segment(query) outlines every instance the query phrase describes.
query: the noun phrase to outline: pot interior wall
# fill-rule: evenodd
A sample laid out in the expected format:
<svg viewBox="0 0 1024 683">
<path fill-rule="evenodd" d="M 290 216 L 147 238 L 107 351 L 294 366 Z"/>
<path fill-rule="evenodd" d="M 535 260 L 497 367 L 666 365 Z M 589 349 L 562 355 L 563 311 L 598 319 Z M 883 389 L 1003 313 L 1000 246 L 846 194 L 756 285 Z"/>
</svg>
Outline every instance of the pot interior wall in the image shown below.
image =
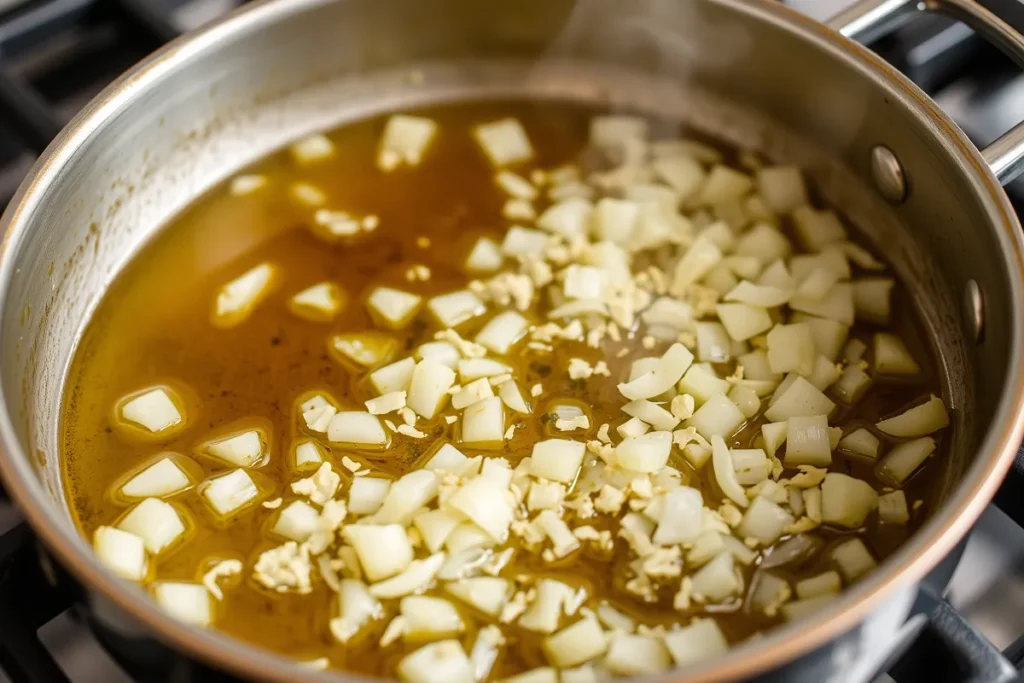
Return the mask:
<svg viewBox="0 0 1024 683">
<path fill-rule="evenodd" d="M 262 5 L 233 24 L 215 28 L 152 62 L 145 73 L 121 82 L 96 117 L 71 134 L 72 145 L 50 160 L 24 204 L 8 217 L 30 224 L 10 245 L 20 268 L 3 302 L 0 357 L 4 393 L 24 446 L 55 504 L 63 508 L 58 459 L 58 425 L 62 384 L 77 341 L 104 289 L 126 262 L 170 217 L 232 171 L 305 133 L 377 111 L 448 98 L 515 95 L 576 99 L 678 117 L 715 136 L 806 167 L 825 196 L 849 214 L 907 282 L 940 351 L 955 422 L 954 460 L 947 477 L 947 493 L 966 470 L 1001 396 L 1008 361 L 1009 279 L 998 238 L 986 225 L 985 208 L 966 169 L 953 160 L 956 145 L 936 141 L 943 132 L 929 128 L 908 107 L 914 96 L 886 89 L 862 69 L 853 68 L 824 37 L 800 40 L 778 20 L 788 10 L 735 0 L 632 0 L 518 0 L 514 4 L 468 0 L 343 0 L 335 3 L 311 1 Z M 906 165 L 912 191 L 906 204 L 893 211 L 863 182 L 874 144 L 887 144 Z M 986 300 L 987 330 L 981 345 L 965 344 L 958 304 L 968 278 L 977 279 Z"/>
</svg>

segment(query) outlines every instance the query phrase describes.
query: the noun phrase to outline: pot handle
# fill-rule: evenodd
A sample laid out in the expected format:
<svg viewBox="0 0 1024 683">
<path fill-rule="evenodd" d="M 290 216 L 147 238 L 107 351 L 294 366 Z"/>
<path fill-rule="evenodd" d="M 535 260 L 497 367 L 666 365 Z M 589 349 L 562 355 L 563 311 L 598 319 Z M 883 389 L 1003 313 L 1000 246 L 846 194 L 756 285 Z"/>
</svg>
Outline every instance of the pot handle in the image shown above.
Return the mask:
<svg viewBox="0 0 1024 683">
<path fill-rule="evenodd" d="M 826 25 L 848 38 L 866 43 L 891 31 L 919 11 L 935 11 L 965 24 L 999 49 L 1008 57 L 1024 69 L 1024 37 L 1003 20 L 974 0 L 861 0 L 828 20 Z M 981 150 L 981 155 L 1001 184 L 1007 184 L 1024 171 L 1024 121 Z"/>
</svg>

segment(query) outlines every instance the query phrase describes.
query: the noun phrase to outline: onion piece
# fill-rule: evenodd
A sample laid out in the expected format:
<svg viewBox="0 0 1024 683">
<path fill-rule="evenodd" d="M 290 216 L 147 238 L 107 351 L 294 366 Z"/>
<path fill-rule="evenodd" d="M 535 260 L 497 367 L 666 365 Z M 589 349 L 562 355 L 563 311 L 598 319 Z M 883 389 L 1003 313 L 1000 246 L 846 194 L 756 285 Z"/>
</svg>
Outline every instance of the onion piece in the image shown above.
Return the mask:
<svg viewBox="0 0 1024 683">
<path fill-rule="evenodd" d="M 714 165 L 701 187 L 696 199 L 702 205 L 714 205 L 736 201 L 750 192 L 753 187 L 753 180 L 747 175 L 733 168 L 722 165 Z"/>
<path fill-rule="evenodd" d="M 667 463 L 671 451 L 672 443 L 671 433 L 658 431 L 648 433 L 638 437 L 624 439 L 615 449 L 615 462 L 618 467 L 634 472 L 643 473 L 655 473 L 661 470 Z"/>
<path fill-rule="evenodd" d="M 797 312 L 790 319 L 790 323 L 803 323 L 809 326 L 817 353 L 833 361 L 839 357 L 849 333 L 849 327 L 837 321 Z"/>
<path fill-rule="evenodd" d="M 822 495 L 822 522 L 853 529 L 861 527 L 867 517 L 878 505 L 878 495 L 868 483 L 841 473 L 830 472 L 825 477 L 821 485 Z"/>
<path fill-rule="evenodd" d="M 819 538 L 805 534 L 797 534 L 779 544 L 775 545 L 760 566 L 764 569 L 769 569 L 791 564 L 798 565 L 819 551 L 823 543 Z"/>
<path fill-rule="evenodd" d="M 750 419 L 754 417 L 760 410 L 761 406 L 761 400 L 757 392 L 749 386 L 742 384 L 736 384 L 729 390 L 728 399 L 736 405 L 745 418 Z"/>
<path fill-rule="evenodd" d="M 726 362 L 732 358 L 733 341 L 723 325 L 718 322 L 699 322 L 695 324 L 697 335 L 697 356 L 700 361 L 715 363 Z"/>
<path fill-rule="evenodd" d="M 765 412 L 765 417 L 774 422 L 781 422 L 793 417 L 821 415 L 829 415 L 836 406 L 833 402 L 803 377 L 795 376 L 791 383 L 779 395 Z"/>
<path fill-rule="evenodd" d="M 715 435 L 710 438 L 712 449 L 712 462 L 716 480 L 725 495 L 734 503 L 742 508 L 746 508 L 749 503 L 744 490 L 737 480 L 729 450 L 721 436 Z"/>
<path fill-rule="evenodd" d="M 724 296 L 725 301 L 734 301 L 762 308 L 772 308 L 780 306 L 788 301 L 792 294 L 790 290 L 768 285 L 756 284 L 747 280 L 743 280 Z"/>
<path fill-rule="evenodd" d="M 354 477 L 348 493 L 347 506 L 349 513 L 356 515 L 370 515 L 375 513 L 379 510 L 385 499 L 392 484 L 391 480 L 370 476 Z"/>
<path fill-rule="evenodd" d="M 335 284 L 331 282 L 321 282 L 305 289 L 292 296 L 289 302 L 289 306 L 293 313 L 301 317 L 318 322 L 326 322 L 331 320 L 339 311 L 344 301 L 343 291 Z"/>
<path fill-rule="evenodd" d="M 341 411 L 334 416 L 327 431 L 328 438 L 332 443 L 349 444 L 360 448 L 379 449 L 386 448 L 389 442 L 389 438 L 377 416 L 365 411 Z"/>
<path fill-rule="evenodd" d="M 901 490 L 897 490 L 881 495 L 878 500 L 879 519 L 882 523 L 889 524 L 905 524 L 909 521 L 910 516 L 905 493 Z"/>
<path fill-rule="evenodd" d="M 533 157 L 533 151 L 528 135 L 519 121 L 513 118 L 509 117 L 477 126 L 472 131 L 473 136 L 494 167 L 500 167 L 527 161 Z"/>
<path fill-rule="evenodd" d="M 879 440 L 870 432 L 864 428 L 859 428 L 842 437 L 839 443 L 839 448 L 848 452 L 873 459 L 877 458 L 880 444 Z"/>
<path fill-rule="evenodd" d="M 369 580 L 376 582 L 398 575 L 405 571 L 413 561 L 413 549 L 405 530 L 401 524 L 374 525 L 370 524 L 349 524 L 342 529 L 343 538 L 354 548 L 363 572 Z"/>
<path fill-rule="evenodd" d="M 450 554 L 455 555 L 470 550 L 480 550 L 493 547 L 496 543 L 490 535 L 473 522 L 467 521 L 461 523 L 451 531 L 445 541 L 445 546 Z"/>
<path fill-rule="evenodd" d="M 792 213 L 793 223 L 799 239 L 810 251 L 819 251 L 828 245 L 846 241 L 847 237 L 845 228 L 835 212 L 828 210 L 819 210 L 806 206 L 797 207 Z"/>
<path fill-rule="evenodd" d="M 379 510 L 374 514 L 372 521 L 377 524 L 397 524 L 406 525 L 410 523 L 416 511 L 431 502 L 439 493 L 439 475 L 428 469 L 417 469 L 404 475 L 390 485 Z"/>
<path fill-rule="evenodd" d="M 236 196 L 242 196 L 250 194 L 267 185 L 267 179 L 265 176 L 256 174 L 246 174 L 234 177 L 231 181 L 229 190 L 231 195 Z"/>
<path fill-rule="evenodd" d="M 539 580 L 536 585 L 536 597 L 519 619 L 518 626 L 531 631 L 549 634 L 557 630 L 559 621 L 565 607 L 576 596 L 576 591 L 570 586 L 560 581 L 546 578 Z"/>
<path fill-rule="evenodd" d="M 720 602 L 738 592 L 742 586 L 735 570 L 735 557 L 729 552 L 722 552 L 692 575 L 693 593 L 700 596 L 708 602 Z M 759 498 L 755 500 L 764 500 Z"/>
<path fill-rule="evenodd" d="M 911 441 L 895 445 L 881 461 L 876 470 L 878 476 L 897 485 L 902 485 L 934 451 L 936 447 L 936 441 L 930 437 L 923 437 Z"/>
<path fill-rule="evenodd" d="M 183 456 L 168 454 L 132 476 L 118 489 L 118 493 L 123 497 L 128 499 L 157 498 L 167 497 L 191 488 L 194 482 L 190 474 L 177 464 L 175 459 Z"/>
<path fill-rule="evenodd" d="M 559 683 L 559 672 L 555 669 L 551 667 L 538 667 L 517 675 L 502 679 L 502 683 Z"/>
<path fill-rule="evenodd" d="M 696 239 L 690 248 L 675 266 L 672 283 L 671 292 L 676 295 L 684 293 L 689 286 L 702 278 L 716 265 L 721 261 L 723 254 L 715 244 L 704 235 Z"/>
<path fill-rule="evenodd" d="M 896 437 L 920 437 L 942 429 L 949 425 L 949 417 L 942 400 L 935 395 L 931 395 L 928 401 L 891 418 L 878 422 L 875 427 L 886 434 Z"/>
<path fill-rule="evenodd" d="M 486 237 L 481 237 L 474 244 L 465 261 L 466 270 L 472 272 L 495 272 L 504 264 L 504 255 L 500 246 L 493 239 Z"/>
<path fill-rule="evenodd" d="M 421 560 L 412 560 L 404 570 L 400 573 L 377 583 L 372 584 L 369 588 L 370 594 L 379 599 L 392 599 L 405 596 L 422 591 L 429 586 L 445 561 L 446 553 L 440 552 Z"/>
<path fill-rule="evenodd" d="M 880 332 L 873 336 L 874 369 L 876 373 L 884 375 L 899 375 L 904 376 L 919 375 L 921 371 L 920 365 L 914 360 L 902 339 L 894 334 Z"/>
<path fill-rule="evenodd" d="M 576 478 L 583 460 L 585 452 L 585 443 L 564 439 L 548 439 L 534 444 L 531 454 L 529 470 L 532 475 L 553 481 L 567 484 L 573 482 Z"/>
<path fill-rule="evenodd" d="M 239 467 L 254 467 L 260 464 L 266 457 L 267 444 L 269 440 L 261 430 L 253 429 L 206 442 L 199 447 L 199 451 L 224 462 Z"/>
<path fill-rule="evenodd" d="M 878 565 L 860 538 L 853 538 L 834 548 L 831 554 L 833 562 L 837 565 L 839 572 L 848 583 L 855 581 L 866 573 L 874 569 Z"/>
<path fill-rule="evenodd" d="M 786 467 L 795 467 L 799 465 L 810 465 L 818 467 L 828 467 L 832 461 L 827 416 L 818 415 L 816 416 L 793 416 L 788 419 L 787 434 L 786 438 L 787 448 L 784 460 Z"/>
<path fill-rule="evenodd" d="M 771 464 L 764 450 L 759 449 L 730 449 L 730 454 L 738 483 L 743 487 L 753 486 L 767 479 L 771 473 Z"/>
<path fill-rule="evenodd" d="M 501 399 L 495 395 L 481 400 L 471 405 L 464 410 L 461 425 L 461 441 L 479 446 L 494 445 L 500 443 L 503 439 L 505 431 L 504 408 Z"/>
<path fill-rule="evenodd" d="M 852 286 L 848 283 L 838 283 L 820 300 L 798 293 L 793 295 L 788 303 L 793 310 L 803 312 L 820 317 L 834 320 L 848 326 L 852 326 L 855 318 L 853 292 Z"/>
<path fill-rule="evenodd" d="M 505 406 L 515 412 L 522 414 L 530 414 L 531 410 L 529 405 L 526 401 L 517 383 L 510 379 L 503 382 L 498 385 L 498 394 Z"/>
<path fill-rule="evenodd" d="M 686 424 L 695 428 L 700 435 L 709 440 L 714 436 L 731 436 L 745 422 L 746 418 L 736 405 L 726 397 L 719 393 L 709 398 L 687 421 Z"/>
<path fill-rule="evenodd" d="M 299 165 L 305 165 L 324 160 L 333 155 L 335 148 L 331 140 L 322 134 L 316 132 L 292 144 L 289 148 L 292 157 Z"/>
<path fill-rule="evenodd" d="M 463 578 L 445 585 L 445 589 L 448 593 L 485 614 L 494 618 L 498 617 L 507 602 L 512 590 L 512 584 L 506 579 L 495 577 L 475 577 L 473 578 Z"/>
<path fill-rule="evenodd" d="M 699 661 L 721 655 L 728 650 L 728 644 L 725 638 L 714 619 L 710 618 L 699 618 L 693 620 L 690 625 L 680 629 L 667 632 L 664 637 L 664 642 L 676 665 L 680 667 L 687 666 Z"/>
<path fill-rule="evenodd" d="M 799 581 L 795 584 L 795 590 L 798 597 L 803 600 L 806 600 L 823 596 L 832 596 L 838 594 L 842 588 L 841 580 L 838 573 L 830 570 L 806 579 Z"/>
<path fill-rule="evenodd" d="M 742 303 L 717 304 L 716 311 L 722 324 L 732 339 L 736 341 L 745 341 L 772 328 L 772 321 L 766 309 Z"/>
<path fill-rule="evenodd" d="M 613 673 L 622 676 L 639 676 L 656 674 L 669 669 L 672 661 L 666 648 L 660 639 L 650 636 L 614 632 L 611 636 L 604 662 L 604 666 Z"/>
<path fill-rule="evenodd" d="M 182 582 L 162 581 L 155 584 L 152 590 L 157 603 L 166 612 L 177 619 L 186 623 L 198 626 L 209 626 L 213 619 L 213 607 L 207 588 L 201 584 Z"/>
<path fill-rule="evenodd" d="M 360 581 L 353 579 L 344 579 L 340 581 L 338 594 L 339 616 L 330 620 L 330 630 L 335 639 L 344 644 L 349 642 L 355 636 L 371 621 L 383 617 L 383 609 L 378 600 L 371 595 L 365 585 Z"/>
<path fill-rule="evenodd" d="M 446 341 L 437 341 L 423 344 L 416 348 L 415 357 L 418 360 L 431 359 L 453 369 L 456 368 L 461 358 L 460 351 L 450 343 Z"/>
<path fill-rule="evenodd" d="M 697 405 L 701 405 L 716 394 L 724 394 L 729 392 L 730 386 L 726 380 L 718 378 L 708 366 L 702 365 L 692 365 L 687 371 L 678 384 L 679 391 L 693 396 Z"/>
<path fill-rule="evenodd" d="M 208 480 L 202 485 L 201 495 L 217 514 L 223 517 L 235 514 L 245 507 L 251 506 L 259 496 L 260 492 L 252 478 L 244 469 L 237 469 Z"/>
<path fill-rule="evenodd" d="M 737 529 L 737 533 L 746 538 L 754 538 L 766 546 L 771 545 L 783 535 L 785 529 L 794 522 L 793 516 L 788 512 L 763 496 L 757 496 L 751 502 Z"/>
<path fill-rule="evenodd" d="M 427 307 L 443 327 L 453 328 L 486 312 L 486 306 L 474 293 L 468 290 L 459 290 L 454 292 L 435 296 L 428 300 Z"/>
<path fill-rule="evenodd" d="M 766 423 L 761 425 L 761 431 L 766 451 L 769 456 L 774 457 L 777 451 L 786 440 L 788 432 L 788 421 Z"/>
<path fill-rule="evenodd" d="M 387 120 L 379 145 L 377 156 L 377 167 L 386 172 L 390 172 L 402 165 L 416 166 L 420 163 L 425 152 L 438 131 L 438 124 L 433 120 L 423 117 L 404 115 L 393 115 Z"/>
<path fill-rule="evenodd" d="M 412 373 L 408 390 L 407 403 L 408 407 L 425 419 L 432 419 L 443 407 L 448 398 L 448 389 L 455 383 L 455 374 L 452 369 L 438 362 L 428 358 L 417 363 Z"/>
<path fill-rule="evenodd" d="M 500 629 L 494 625 L 487 625 L 479 630 L 470 654 L 470 659 L 474 670 L 474 674 L 477 681 L 487 680 L 493 667 L 499 656 L 501 647 L 506 641 Z"/>
<path fill-rule="evenodd" d="M 665 353 L 653 367 L 651 371 L 629 382 L 618 385 L 619 391 L 627 398 L 632 400 L 653 398 L 672 388 L 683 376 L 692 363 L 693 355 L 686 347 L 676 342 Z"/>
<path fill-rule="evenodd" d="M 262 263 L 225 284 L 219 289 L 214 303 L 212 319 L 214 325 L 221 328 L 231 328 L 241 323 L 269 293 L 276 279 L 276 267 L 268 263 Z"/>
<path fill-rule="evenodd" d="M 762 274 L 758 284 L 774 286 L 784 289 L 792 289 L 795 284 L 789 276 L 789 272 L 785 265 L 779 260 L 788 256 L 792 249 L 790 242 L 778 229 L 767 223 L 759 223 L 752 228 L 739 238 L 735 247 L 734 254 L 742 256 L 752 256 L 758 258 L 762 264 L 772 264 Z"/>
<path fill-rule="evenodd" d="M 395 329 L 399 329 L 407 325 L 415 315 L 422 302 L 422 297 L 389 287 L 375 287 L 367 298 L 367 306 L 376 323 Z"/>
<path fill-rule="evenodd" d="M 587 233 L 594 208 L 590 201 L 582 198 L 569 198 L 554 203 L 539 216 L 536 222 L 537 227 L 569 239 L 573 239 L 583 236 Z"/>
<path fill-rule="evenodd" d="M 805 376 L 811 374 L 816 356 L 816 350 L 810 328 L 806 323 L 797 323 L 789 325 L 779 324 L 775 325 L 767 335 L 768 360 L 772 373 L 781 374 L 795 372 Z"/>
<path fill-rule="evenodd" d="M 148 562 L 145 542 L 143 538 L 133 533 L 109 526 L 98 526 L 93 535 L 93 545 L 96 553 L 101 562 L 118 577 L 130 580 L 141 581 L 146 577 L 148 570 Z"/>
<path fill-rule="evenodd" d="M 501 354 L 507 354 L 511 348 L 525 333 L 529 325 L 528 321 L 521 315 L 514 311 L 505 311 L 497 315 L 486 324 L 477 335 L 475 341 L 494 353 Z"/>
<path fill-rule="evenodd" d="M 488 378 L 512 373 L 512 368 L 505 364 L 495 360 L 486 358 L 471 358 L 459 360 L 457 364 L 458 373 L 460 382 L 465 383 L 484 377 Z"/>
<path fill-rule="evenodd" d="M 772 211 L 779 214 L 785 214 L 809 203 L 806 187 L 801 170 L 795 166 L 777 166 L 758 169 L 756 177 L 758 192 Z"/>
<path fill-rule="evenodd" d="M 465 624 L 458 612 L 449 601 L 440 598 L 424 596 L 406 596 L 401 599 L 399 610 L 406 623 L 402 636 L 408 640 L 432 639 L 459 634 L 465 630 Z"/>
<path fill-rule="evenodd" d="M 835 394 L 844 402 L 851 405 L 859 401 L 871 386 L 872 378 L 858 365 L 849 365 L 844 370 L 834 387 Z"/>
<path fill-rule="evenodd" d="M 301 471 L 318 468 L 324 459 L 324 455 L 319 445 L 315 441 L 309 440 L 305 440 L 296 444 L 293 450 L 292 462 L 294 469 Z"/>
<path fill-rule="evenodd" d="M 365 332 L 367 333 L 335 335 L 331 339 L 329 348 L 344 361 L 360 370 L 375 367 L 388 361 L 394 353 L 397 347 L 397 341 L 392 337 L 383 333 L 375 332 Z"/>
<path fill-rule="evenodd" d="M 554 634 L 545 638 L 542 644 L 543 650 L 549 662 L 556 667 L 563 668 L 577 666 L 604 654 L 607 648 L 607 639 L 597 620 L 593 616 L 584 618 Z"/>
<path fill-rule="evenodd" d="M 503 543 L 507 540 L 510 526 L 514 518 L 514 513 L 507 488 L 503 487 L 493 479 L 477 475 L 457 490 L 448 500 L 448 506 L 460 512 L 482 529 L 497 543 Z"/>
<path fill-rule="evenodd" d="M 410 356 L 398 361 L 377 369 L 369 375 L 369 380 L 378 394 L 382 395 L 397 392 L 408 391 L 416 363 Z"/>
<path fill-rule="evenodd" d="M 707 176 L 703 168 L 694 158 L 687 156 L 680 155 L 676 156 L 656 158 L 650 163 L 654 174 L 677 193 L 680 201 L 689 200 L 699 189 Z"/>
<path fill-rule="evenodd" d="M 888 324 L 891 316 L 891 298 L 895 280 L 891 278 L 865 278 L 853 281 L 853 290 L 856 318 L 877 324 Z"/>
<path fill-rule="evenodd" d="M 118 413 L 126 421 L 138 425 L 153 433 L 163 432 L 183 423 L 184 419 L 177 402 L 172 397 L 172 392 L 163 387 L 154 387 L 140 392 L 124 400 L 121 404 Z"/>
<path fill-rule="evenodd" d="M 296 500 L 281 510 L 271 532 L 288 540 L 292 540 L 301 543 L 307 540 L 318 528 L 319 512 L 313 507 L 301 500 Z"/>
<path fill-rule="evenodd" d="M 653 542 L 659 545 L 669 545 L 693 542 L 703 531 L 703 499 L 699 490 L 685 486 L 681 486 L 663 494 L 663 509 L 659 523 L 652 537 Z"/>
<path fill-rule="evenodd" d="M 661 406 L 646 400 L 642 399 L 627 403 L 621 410 L 628 415 L 637 418 L 659 430 L 670 431 L 681 421 L 667 410 Z"/>
<path fill-rule="evenodd" d="M 405 683 L 475 683 L 474 669 L 458 640 L 443 640 L 428 644 L 406 656 L 397 664 L 396 671 Z"/>
<path fill-rule="evenodd" d="M 442 443 L 428 460 L 424 466 L 425 469 L 437 472 L 448 472 L 462 476 L 466 466 L 470 459 L 466 456 L 454 446 L 448 443 Z"/>
</svg>

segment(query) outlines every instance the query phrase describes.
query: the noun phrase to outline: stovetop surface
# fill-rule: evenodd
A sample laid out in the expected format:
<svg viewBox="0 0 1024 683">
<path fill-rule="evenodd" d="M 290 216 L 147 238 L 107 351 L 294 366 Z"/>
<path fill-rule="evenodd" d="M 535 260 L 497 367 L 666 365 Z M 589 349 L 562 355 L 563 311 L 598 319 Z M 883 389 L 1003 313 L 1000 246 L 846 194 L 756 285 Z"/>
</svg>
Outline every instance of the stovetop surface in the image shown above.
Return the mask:
<svg viewBox="0 0 1024 683">
<path fill-rule="evenodd" d="M 199 26 L 233 8 L 243 0 L 0 0 L 0 209 L 8 201 L 36 157 L 69 119 L 115 76 L 177 34 Z M 978 144 L 987 144 L 1024 117 L 1024 75 L 964 27 L 933 17 L 923 17 L 873 47 L 929 92 Z M 992 505 L 977 524 L 949 588 L 948 600 L 999 649 L 1019 650 L 1024 629 L 1024 529 Z M 75 683 L 130 683 L 132 679 L 108 656 L 85 626 L 67 610 L 41 627 L 38 635 L 67 679 Z M 1024 519 L 1024 468 L 1001 490 L 1001 504 L 1019 520 Z M 0 545 L 23 540 L 24 528 L 10 504 L 0 501 Z M 821 20 L 849 4 L 851 0 L 788 0 L 789 4 Z M 1024 30 L 1023 0 L 982 0 L 987 5 Z M 1007 189 L 1019 209 L 1024 211 L 1024 177 Z M 8 677 L 0 664 L 0 683 L 9 683 L 17 674 Z M 7 637 L 0 619 L 0 645 Z"/>
</svg>

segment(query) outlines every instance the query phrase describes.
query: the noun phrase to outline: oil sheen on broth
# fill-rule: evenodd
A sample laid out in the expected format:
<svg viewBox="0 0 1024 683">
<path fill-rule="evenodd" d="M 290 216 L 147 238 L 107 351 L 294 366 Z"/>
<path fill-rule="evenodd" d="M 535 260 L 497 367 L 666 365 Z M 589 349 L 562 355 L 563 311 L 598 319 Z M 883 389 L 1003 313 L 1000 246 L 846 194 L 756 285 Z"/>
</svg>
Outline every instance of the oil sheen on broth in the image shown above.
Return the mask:
<svg viewBox="0 0 1024 683">
<path fill-rule="evenodd" d="M 776 216 L 763 194 L 771 175 L 753 154 L 678 141 L 682 133 L 674 123 L 650 121 L 647 133 L 637 133 L 639 119 L 590 125 L 599 112 L 560 102 L 464 103 L 414 112 L 438 125 L 419 162 L 377 168 L 380 142 L 388 117 L 360 121 L 327 134 L 330 144 L 304 161 L 288 149 L 270 157 L 210 193 L 165 228 L 122 273 L 96 312 L 73 361 L 63 415 L 63 461 L 70 506 L 84 535 L 116 525 L 137 501 L 127 501 L 116 489 L 160 452 L 177 453 L 194 486 L 165 497 L 186 520 L 183 538 L 149 558 L 143 581 L 199 583 L 210 567 L 227 558 L 241 561 L 242 571 L 218 579 L 223 599 L 209 595 L 213 626 L 242 639 L 317 665 L 417 680 L 416 667 L 397 668 L 402 658 L 432 642 L 454 639 L 470 654 L 484 625 L 496 624 L 504 636 L 488 681 L 567 661 L 623 675 L 691 661 L 665 633 L 708 615 L 732 644 L 823 602 L 863 571 L 864 549 L 880 562 L 912 532 L 926 516 L 941 463 L 923 466 L 904 482 L 885 476 L 887 454 L 930 436 L 941 460 L 945 413 L 921 408 L 890 434 L 874 425 L 941 392 L 931 347 L 898 284 L 890 297 L 855 281 L 892 277 L 871 256 L 842 241 L 842 223 L 818 223 L 802 230 L 791 215 Z M 826 515 L 868 515 L 849 528 L 814 511 L 816 493 L 791 485 L 797 469 L 754 454 L 767 465 L 767 483 L 744 485 L 749 501 L 759 492 L 792 517 L 779 539 L 709 553 L 731 555 L 732 576 L 740 579 L 718 599 L 702 598 L 692 584 L 709 559 L 692 556 L 696 544 L 644 544 L 622 528 L 624 514 L 658 527 L 658 505 L 647 507 L 680 483 L 700 490 L 705 509 L 700 530 L 705 535 L 735 527 L 744 510 L 723 493 L 709 433 L 687 436 L 689 401 L 676 389 L 649 398 L 672 420 L 635 440 L 657 441 L 659 432 L 678 432 L 667 463 L 680 473 L 640 474 L 620 468 L 587 497 L 613 512 L 592 511 L 578 491 L 587 474 L 556 495 L 554 503 L 515 501 L 517 520 L 506 544 L 516 553 L 506 567 L 494 562 L 481 576 L 497 575 L 510 581 L 502 603 L 537 601 L 539 579 L 555 579 L 578 591 L 555 610 L 558 631 L 597 617 L 606 644 L 597 655 L 551 654 L 560 648 L 544 644 L 550 628 L 524 628 L 520 616 L 502 621 L 444 590 L 437 577 L 416 593 L 445 599 L 460 614 L 461 627 L 448 634 L 407 633 L 385 647 L 378 643 L 404 603 L 382 598 L 380 611 L 344 644 L 331 634 L 339 604 L 312 557 L 311 590 L 275 592 L 253 578 L 260 555 L 287 540 L 272 533 L 273 523 L 292 500 L 310 501 L 289 485 L 317 471 L 297 471 L 293 448 L 303 438 L 317 444 L 341 483 L 335 498 L 347 502 L 347 491 L 359 474 L 393 479 L 423 467 L 440 440 L 448 440 L 467 456 L 504 457 L 513 469 L 545 438 L 590 442 L 583 470 L 614 459 L 628 417 L 620 388 L 636 359 L 661 357 L 678 338 L 717 379 L 733 377 L 726 386 L 733 404 L 744 397 L 735 357 L 752 352 L 781 363 L 785 354 L 765 328 L 743 344 L 711 352 L 734 357 L 698 357 L 707 350 L 690 322 L 668 333 L 641 320 L 643 307 L 672 289 L 676 260 L 699 241 L 716 243 L 717 264 L 681 297 L 692 305 L 702 296 L 693 320 L 718 321 L 715 304 L 747 300 L 723 295 L 744 279 L 763 284 L 771 264 L 744 235 L 775 224 L 797 253 L 809 253 L 808 240 L 830 259 L 796 268 L 786 256 L 792 291 L 811 291 L 812 309 L 841 289 L 856 300 L 857 320 L 824 367 L 839 365 L 833 377 L 809 365 L 748 383 L 762 395 L 754 417 L 723 437 L 732 449 L 765 449 L 764 410 L 803 372 L 836 404 L 827 424 L 842 428 L 843 446 L 826 445 L 827 470 L 848 474 L 888 497 L 857 503 L 862 490 L 825 485 Z M 391 330 L 370 313 L 366 297 L 379 285 L 424 298 L 463 289 L 496 273 L 466 272 L 466 258 L 482 236 L 501 246 L 509 225 L 533 226 L 529 213 L 583 195 L 600 208 L 588 218 L 590 227 L 646 202 L 674 215 L 678 207 L 690 219 L 670 223 L 680 233 L 631 256 L 634 279 L 645 292 L 633 329 L 608 330 L 608 319 L 583 309 L 581 335 L 527 332 L 507 354 L 486 353 L 509 366 L 512 379 L 533 411 L 528 416 L 504 407 L 503 439 L 484 447 L 461 443 L 463 410 L 445 409 L 405 431 L 400 413 L 379 415 L 390 423 L 384 452 L 331 443 L 325 430 L 308 430 L 297 403 L 319 392 L 337 401 L 342 410 L 365 411 L 364 402 L 376 396 L 366 370 L 342 358 L 329 341 L 336 335 L 377 331 L 396 342 L 387 364 L 414 355 L 442 327 L 425 306 L 408 323 Z M 250 469 L 260 497 L 225 519 L 213 514 L 200 481 L 237 468 L 201 452 L 204 442 L 259 427 L 267 454 Z M 532 187 L 513 202 L 474 133 L 476 125 L 511 118 L 522 124 L 532 148 L 532 158 L 508 166 Z M 169 386 L 184 422 L 162 433 L 124 426 L 118 406 L 140 389 Z M 239 319 L 216 325 L 210 311 L 223 285 L 260 264 L 274 264 L 268 293 Z M 522 312 L 536 331 L 566 298 L 567 265 L 587 260 L 571 243 L 554 256 L 553 281 Z M 341 293 L 339 311 L 330 320 L 301 317 L 292 310 L 290 298 L 316 283 L 333 282 Z M 571 529 L 587 526 L 577 548 L 558 558 L 541 525 L 539 542 L 525 528 L 548 506 Z M 758 180 L 717 204 L 700 199 L 727 166 Z M 328 241 L 315 218 L 318 208 L 346 212 L 356 235 Z M 847 368 L 861 368 L 872 384 L 852 406 L 836 388 Z M 774 548 L 797 536 L 814 541 L 801 556 L 768 569 Z M 488 312 L 455 327 L 468 341 L 499 311 L 517 309 L 487 300 Z M 583 406 L 587 427 L 562 431 L 572 414 L 555 414 L 559 404 Z M 360 515 L 349 514 L 326 551 L 333 559 Z M 657 159 L 696 158 L 699 178 L 672 175 L 695 164 L 663 165 Z M 768 309 L 772 325 L 793 320 L 789 303 Z M 692 640 L 708 656 L 721 649 L 716 634 Z M 512 487 L 544 485 L 519 466 Z M 441 496 L 471 479 L 448 475 Z M 835 550 L 854 538 L 864 543 L 836 556 Z M 627 252 L 645 237 L 634 235 L 620 242 Z M 507 258 L 499 271 L 518 272 L 517 259 Z M 821 470 L 804 468 L 820 492 Z M 797 581 L 823 575 L 825 589 Z M 352 576 L 351 567 L 334 562 L 338 577 Z M 793 191 L 792 182 L 773 197 L 777 204 Z M 574 315 L 553 321 L 570 330 Z"/>
</svg>

